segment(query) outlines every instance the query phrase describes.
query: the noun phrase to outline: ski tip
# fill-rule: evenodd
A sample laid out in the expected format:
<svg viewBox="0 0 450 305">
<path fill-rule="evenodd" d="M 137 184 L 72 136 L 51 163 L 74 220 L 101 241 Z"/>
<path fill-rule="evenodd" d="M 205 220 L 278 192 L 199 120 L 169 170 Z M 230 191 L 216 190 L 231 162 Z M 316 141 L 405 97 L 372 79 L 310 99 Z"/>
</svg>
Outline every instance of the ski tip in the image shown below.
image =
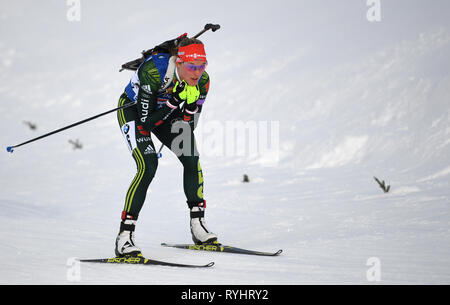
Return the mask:
<svg viewBox="0 0 450 305">
<path fill-rule="evenodd" d="M 215 262 L 211 262 L 206 265 L 204 266 L 207 267 L 211 267 L 215 265 Z"/>
<path fill-rule="evenodd" d="M 275 253 L 274 252 L 274 256 L 276 256 L 282 253 L 284 251 L 281 249 L 279 250 Z"/>
<path fill-rule="evenodd" d="M 12 146 L 9 146 L 6 148 L 7 152 L 12 153 L 14 150 Z"/>
</svg>

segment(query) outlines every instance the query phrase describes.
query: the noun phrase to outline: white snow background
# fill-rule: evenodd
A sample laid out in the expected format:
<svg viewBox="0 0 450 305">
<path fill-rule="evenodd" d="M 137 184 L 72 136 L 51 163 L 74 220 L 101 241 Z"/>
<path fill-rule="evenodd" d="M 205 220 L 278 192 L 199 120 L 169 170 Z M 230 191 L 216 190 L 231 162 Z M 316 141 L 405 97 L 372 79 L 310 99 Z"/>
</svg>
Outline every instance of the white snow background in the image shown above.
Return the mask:
<svg viewBox="0 0 450 305">
<path fill-rule="evenodd" d="M 81 1 L 80 21 L 69 21 L 67 15 L 76 1 L 0 1 L 0 139 L 0 284 L 429 284 L 450 284 L 450 59 L 450 1 L 381 0 L 381 21 L 368 22 L 366 1 L 211 1 L 187 7 L 185 1 Z M 160 247 L 161 242 L 190 242 L 189 218 L 182 187 L 182 172 L 178 160 L 165 148 L 136 229 L 137 242 L 147 257 L 167 261 L 198 264 L 214 261 L 216 265 L 206 271 L 154 266 L 119 266 L 82 264 L 78 279 L 70 277 L 72 258 L 112 257 L 126 191 L 136 171 L 113 114 L 16 149 L 12 155 L 5 148 L 115 107 L 132 72 L 117 72 L 121 64 L 139 56 L 139 52 L 183 33 L 196 34 L 207 23 L 219 23 L 222 29 L 202 35 L 208 56 L 211 87 L 199 126 L 206 144 L 199 142 L 205 185 L 208 225 L 223 243 L 263 251 L 285 250 L 280 257 L 262 257 L 189 251 Z M 216 140 L 219 148 L 223 134 L 212 126 L 225 126 L 225 122 L 279 122 L 279 144 L 275 152 L 234 157 L 202 150 Z M 371 258 L 378 260 L 379 282 L 370 282 Z M 386 195 L 374 181 L 373 175 L 392 186 Z M 79 139 L 84 149 L 73 150 L 68 140 Z M 24 120 L 38 124 L 35 132 L 26 126 Z M 241 183 L 243 174 L 249 175 L 250 183 Z M 273 154 L 280 156 L 274 164 Z"/>
</svg>

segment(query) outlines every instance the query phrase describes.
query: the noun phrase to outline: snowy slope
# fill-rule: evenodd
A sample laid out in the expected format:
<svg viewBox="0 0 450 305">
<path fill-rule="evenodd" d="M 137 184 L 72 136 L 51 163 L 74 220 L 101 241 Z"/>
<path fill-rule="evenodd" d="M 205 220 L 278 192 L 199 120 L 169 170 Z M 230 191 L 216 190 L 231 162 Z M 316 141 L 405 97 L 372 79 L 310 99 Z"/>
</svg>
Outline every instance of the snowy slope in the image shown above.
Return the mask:
<svg viewBox="0 0 450 305">
<path fill-rule="evenodd" d="M 136 0 L 136 11 L 123 4 L 81 2 L 81 22 L 68 22 L 66 16 L 68 5 L 62 3 L 25 1 L 11 5 L 3 2 L 0 19 L 0 122 L 2 129 L 0 144 L 7 147 L 114 107 L 131 73 L 118 73 L 118 66 L 152 45 L 186 31 L 194 35 L 207 21 L 221 23 L 221 31 L 204 34 L 212 85 L 197 133 L 204 175 L 208 223 L 223 243 L 265 251 L 285 250 L 280 257 L 257 257 L 195 252 L 160 247 L 161 242 L 190 242 L 188 214 L 182 189 L 182 172 L 177 160 L 166 148 L 137 226 L 137 242 L 149 258 L 185 263 L 217 263 L 212 269 L 193 272 L 177 268 L 161 267 L 82 265 L 80 281 L 70 282 L 71 258 L 112 257 L 125 193 L 136 169 L 122 138 L 113 114 L 17 149 L 13 154 L 1 153 L 0 233 L 0 284 L 132 284 L 367 284 L 368 259 L 375 257 L 380 262 L 381 284 L 450 283 L 450 64 L 447 58 L 450 50 L 449 5 L 446 1 L 409 1 L 383 2 L 381 23 L 367 22 L 365 1 L 351 1 L 343 5 L 330 1 L 286 1 L 281 4 L 247 1 L 234 11 L 237 1 L 227 5 L 206 3 L 197 19 L 174 11 L 173 22 L 166 27 L 165 8 Z M 256 127 L 262 133 L 261 121 L 277 127 L 275 149 L 226 153 L 230 144 L 241 148 L 238 136 L 226 138 L 233 126 Z M 392 186 L 387 195 L 375 184 L 374 175 Z M 73 150 L 67 140 L 78 138 L 84 145 L 82 150 Z M 139 36 L 141 27 L 151 19 L 153 28 Z M 36 122 L 37 131 L 29 130 L 23 121 Z M 247 135 L 244 144 L 260 143 Z M 249 175 L 250 183 L 241 183 L 243 174 Z"/>
</svg>

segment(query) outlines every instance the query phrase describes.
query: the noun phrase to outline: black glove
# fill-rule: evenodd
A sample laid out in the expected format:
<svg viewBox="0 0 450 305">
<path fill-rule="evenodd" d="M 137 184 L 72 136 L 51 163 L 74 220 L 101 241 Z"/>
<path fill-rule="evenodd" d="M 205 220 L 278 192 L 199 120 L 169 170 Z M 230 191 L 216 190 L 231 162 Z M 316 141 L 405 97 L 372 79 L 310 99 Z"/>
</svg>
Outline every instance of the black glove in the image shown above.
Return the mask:
<svg viewBox="0 0 450 305">
<path fill-rule="evenodd" d="M 194 116 L 194 114 L 198 112 L 199 109 L 196 103 L 197 102 L 189 104 L 185 103 L 185 104 L 183 108 L 183 119 L 185 122 L 189 122 L 193 120 Z"/>
</svg>

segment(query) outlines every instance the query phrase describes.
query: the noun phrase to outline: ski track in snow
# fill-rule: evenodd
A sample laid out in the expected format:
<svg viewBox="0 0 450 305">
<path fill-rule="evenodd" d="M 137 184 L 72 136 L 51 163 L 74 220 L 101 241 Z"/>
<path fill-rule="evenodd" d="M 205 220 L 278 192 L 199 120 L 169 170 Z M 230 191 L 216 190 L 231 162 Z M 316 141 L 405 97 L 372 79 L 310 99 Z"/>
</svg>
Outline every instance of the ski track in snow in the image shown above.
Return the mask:
<svg viewBox="0 0 450 305">
<path fill-rule="evenodd" d="M 255 173 L 250 179 L 265 175 L 264 182 L 231 184 L 222 183 L 241 170 L 210 166 L 205 168 L 208 173 L 208 223 L 219 235 L 223 243 L 265 251 L 285 250 L 280 257 L 256 257 L 241 255 L 206 253 L 159 247 L 160 242 L 189 242 L 188 219 L 181 195 L 174 191 L 171 197 L 180 199 L 170 203 L 161 201 L 161 195 L 155 195 L 155 201 L 144 206 L 136 236 L 144 253 L 151 258 L 184 263 L 201 263 L 216 261 L 214 269 L 193 271 L 167 267 L 81 265 L 81 283 L 88 283 L 185 284 L 188 277 L 190 284 L 257 284 L 366 283 L 367 259 L 377 257 L 382 261 L 382 283 L 443 283 L 449 280 L 448 259 L 448 197 L 428 194 L 439 193 L 439 189 L 421 190 L 405 187 L 397 193 L 385 194 L 366 176 L 367 185 L 361 185 L 371 191 L 354 192 L 358 188 L 343 189 L 343 181 L 337 185 L 328 178 L 334 174 L 323 175 L 318 173 L 295 178 L 290 170 L 273 170 L 255 168 Z M 3 284 L 18 283 L 66 283 L 66 272 L 71 268 L 65 264 L 70 257 L 89 258 L 112 256 L 115 234 L 118 227 L 117 218 L 109 209 L 107 204 L 100 204 L 74 217 L 72 213 L 78 206 L 51 209 L 41 205 L 32 205 L 17 201 L 1 200 L 1 210 L 9 212 L 2 215 L 0 225 L 3 235 L 1 249 L 2 260 L 9 263 L 1 265 Z M 275 171 L 283 177 L 291 177 L 295 182 L 285 183 L 275 176 Z M 172 166 L 166 169 L 175 173 L 180 168 Z M 115 204 L 116 212 L 120 211 L 120 204 Z M 343 174 L 338 169 L 335 174 Z M 228 169 L 228 175 L 222 174 Z"/>
</svg>

